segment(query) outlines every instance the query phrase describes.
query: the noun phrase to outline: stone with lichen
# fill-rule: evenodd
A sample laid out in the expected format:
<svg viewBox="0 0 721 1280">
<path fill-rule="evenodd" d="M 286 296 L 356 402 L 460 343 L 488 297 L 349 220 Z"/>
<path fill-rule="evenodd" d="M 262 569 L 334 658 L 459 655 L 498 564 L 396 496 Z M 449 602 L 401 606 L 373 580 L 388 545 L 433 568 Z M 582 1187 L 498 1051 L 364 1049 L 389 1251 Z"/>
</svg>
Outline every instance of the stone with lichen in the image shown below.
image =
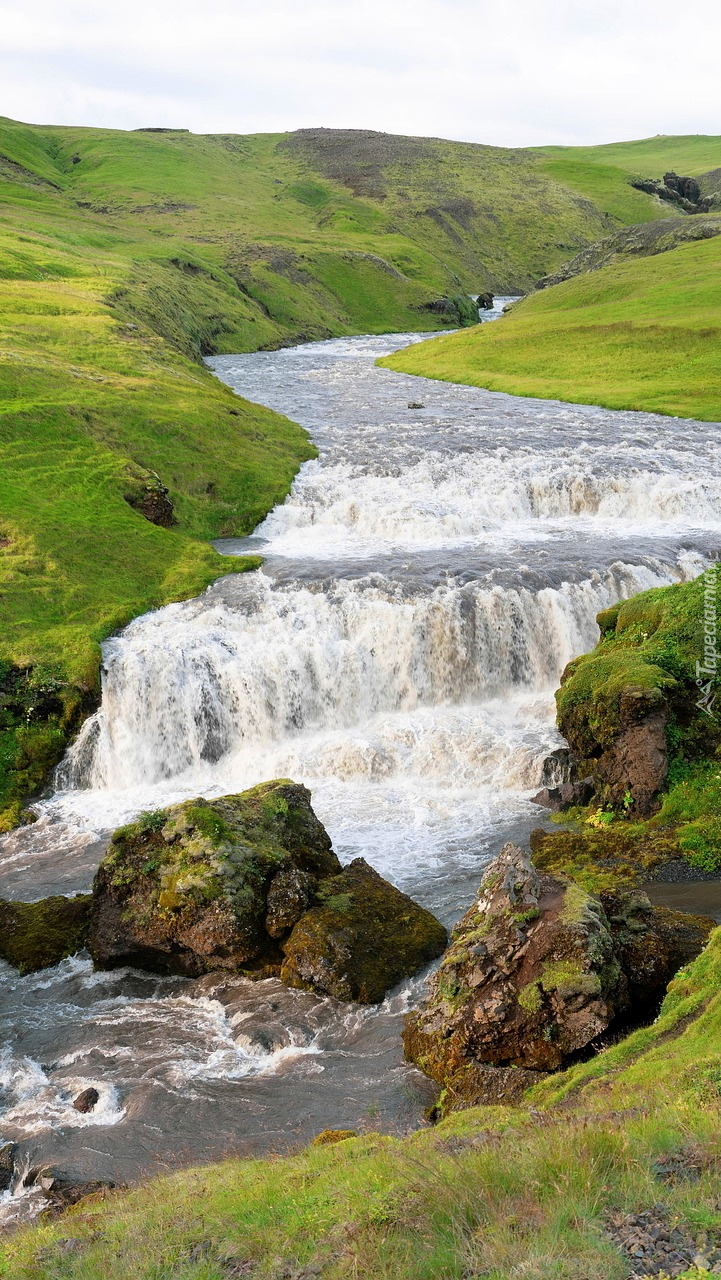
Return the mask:
<svg viewBox="0 0 721 1280">
<path fill-rule="evenodd" d="M 677 914 L 657 911 L 639 890 L 609 893 L 607 903 L 564 876 L 539 873 L 526 852 L 509 843 L 486 871 L 476 901 L 457 926 L 421 1009 L 408 1017 L 404 1032 L 405 1055 L 447 1090 L 446 1109 L 486 1101 L 513 1101 L 545 1072 L 558 1069 L 589 1048 L 623 1016 L 651 1011 L 676 969 L 700 951 L 714 922 L 693 917 L 680 934 L 669 917 Z"/>
<path fill-rule="evenodd" d="M 96 965 L 105 968 L 129 964 L 161 972 L 195 975 L 219 969 L 262 976 L 277 975 L 290 985 L 316 990 L 343 1000 L 370 1002 L 382 999 L 388 989 L 442 953 L 447 933 L 434 917 L 388 883 L 360 859 L 342 870 L 327 834 L 311 808 L 309 791 L 292 781 L 278 779 L 237 795 L 186 802 L 141 818 L 116 832 L 95 879 L 89 947 Z"/>
</svg>

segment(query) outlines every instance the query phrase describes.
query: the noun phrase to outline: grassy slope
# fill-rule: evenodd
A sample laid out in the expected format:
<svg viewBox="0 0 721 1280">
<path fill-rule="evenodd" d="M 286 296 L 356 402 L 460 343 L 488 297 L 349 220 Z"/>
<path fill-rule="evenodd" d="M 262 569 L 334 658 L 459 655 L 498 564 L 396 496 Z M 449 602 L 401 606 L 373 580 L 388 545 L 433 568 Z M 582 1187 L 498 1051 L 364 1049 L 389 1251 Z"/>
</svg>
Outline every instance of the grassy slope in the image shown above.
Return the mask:
<svg viewBox="0 0 721 1280">
<path fill-rule="evenodd" d="M 9 1280 L 104 1280 L 110 1269 L 115 1280 L 219 1280 L 246 1275 L 258 1280 L 319 1276 L 332 1280 L 353 1276 L 393 1280 L 452 1280 L 481 1275 L 488 1280 L 621 1280 L 629 1270 L 604 1231 L 604 1214 L 619 1211 L 639 1212 L 663 1200 L 671 1218 L 689 1224 L 692 1232 L 721 1230 L 719 1162 L 721 1106 L 721 931 L 717 930 L 703 955 L 673 981 L 658 1022 L 590 1061 L 536 1088 L 521 1109 L 483 1108 L 456 1114 L 436 1127 L 401 1142 L 371 1134 L 283 1159 L 230 1162 L 172 1176 L 130 1192 L 83 1204 L 58 1221 L 9 1237 L 0 1246 L 0 1275 Z M 692 1149 L 701 1168 L 700 1180 L 661 1184 L 654 1175 L 653 1164 Z"/>
<path fill-rule="evenodd" d="M 721 138 L 703 135 L 669 136 L 662 135 L 652 138 L 592 147 L 545 147 L 539 151 L 542 172 L 586 196 L 601 208 L 625 223 L 636 223 L 659 217 L 674 216 L 673 206 L 646 196 L 629 185 L 629 177 L 659 178 L 670 169 L 687 176 L 696 176 L 721 166 Z"/>
<path fill-rule="evenodd" d="M 469 1276 L 619 1280 L 628 1270 L 603 1233 L 603 1213 L 610 1208 L 644 1209 L 660 1199 L 695 1228 L 719 1228 L 718 1140 L 721 1092 L 721 935 L 717 931 L 704 955 L 675 980 L 657 1024 L 536 1090 L 532 1109 L 467 1111 L 401 1143 L 371 1135 L 286 1160 L 234 1162 L 176 1176 L 73 1212 L 63 1220 L 10 1237 L 0 1248 L 0 1274 L 8 1280 L 93 1280 L 108 1275 L 127 1280 L 221 1280 L 229 1276 L 368 1276 L 415 1280 Z M 143 465 L 156 466 L 169 482 L 173 464 L 179 469 L 176 497 L 189 529 L 206 535 L 217 522 L 244 525 L 236 482 L 222 515 L 200 481 L 207 473 L 194 413 L 211 413 L 222 434 L 229 397 L 155 336 L 164 324 L 177 346 L 211 344 L 214 315 L 210 300 L 226 294 L 232 343 L 254 323 L 273 339 L 275 321 L 238 301 L 211 248 L 184 246 L 185 261 L 207 266 L 206 275 L 172 267 L 149 244 L 115 226 L 111 235 L 97 212 L 86 212 L 82 230 L 48 213 L 51 191 L 25 188 L 18 200 L 29 245 L 11 247 L 21 263 L 10 291 L 11 370 L 17 369 L 13 425 L 26 455 L 14 481 L 22 490 L 19 504 L 42 502 L 42 484 L 53 486 L 39 524 L 17 533 L 6 553 L 23 556 L 30 589 L 19 593 L 19 633 L 29 608 L 51 617 L 57 595 L 56 576 L 70 561 L 92 519 L 87 502 L 102 493 L 117 532 L 103 532 L 106 548 L 117 535 L 132 541 L 141 527 L 152 550 L 140 552 L 127 607 L 139 608 L 148 570 L 169 544 L 182 548 L 156 592 L 181 592 L 178 577 L 206 574 L 205 551 L 181 533 L 146 529 L 119 497 L 119 473 L 130 445 L 141 439 Z M 651 203 L 624 205 L 615 162 L 600 166 L 592 157 L 577 164 L 572 184 L 636 221 Z M 652 1173 L 653 1161 L 694 1143 L 708 1162 L 700 1182 L 660 1188 Z M 78 636 L 92 631 L 96 600 L 82 601 L 85 560 L 68 571 L 68 616 L 78 605 Z M 19 161 L 56 180 L 57 164 L 31 130 L 17 141 Z M 265 430 L 277 440 L 278 421 L 245 409 L 239 423 L 251 438 Z M 53 652 L 76 654 L 76 641 L 63 638 L 66 621 L 52 617 Z M 117 320 L 123 305 L 156 326 L 127 330 Z M 290 305 L 277 273 L 253 266 L 286 305 Z M 208 303 L 199 325 L 193 302 L 201 285 Z M 171 271 L 182 274 L 189 296 L 179 302 Z M 111 311 L 101 299 L 111 290 L 128 289 Z M 299 440 L 287 426 L 287 469 Z M 516 318 L 478 336 L 508 332 Z M 119 602 L 109 588 L 105 604 L 110 612 Z M 683 153 L 674 165 L 693 172 Z M 304 190 L 310 208 L 321 197 Z M 194 483 L 182 486 L 189 463 Z M 704 155 L 700 169 L 719 162 Z"/>
<path fill-rule="evenodd" d="M 684 246 L 659 258 L 620 262 L 524 299 L 500 325 L 440 338 L 388 358 L 384 363 L 392 369 L 516 394 L 653 411 L 710 420 L 721 419 L 721 357 L 719 351 L 721 292 L 718 285 L 721 245 L 708 242 Z M 545 148 L 537 153 L 541 172 L 586 196 L 618 222 L 631 223 L 676 216 L 674 208 L 633 189 L 627 182 L 632 175 L 659 177 L 669 169 L 696 176 L 721 165 L 721 138 L 691 136 L 657 138 L 590 148 Z"/>
<path fill-rule="evenodd" d="M 521 302 L 500 323 L 439 338 L 391 356 L 383 362 L 388 368 L 517 394 L 657 412 L 714 421 L 721 419 L 721 287 L 721 239 L 685 245 L 657 257 L 622 261 L 533 294 Z"/>
</svg>

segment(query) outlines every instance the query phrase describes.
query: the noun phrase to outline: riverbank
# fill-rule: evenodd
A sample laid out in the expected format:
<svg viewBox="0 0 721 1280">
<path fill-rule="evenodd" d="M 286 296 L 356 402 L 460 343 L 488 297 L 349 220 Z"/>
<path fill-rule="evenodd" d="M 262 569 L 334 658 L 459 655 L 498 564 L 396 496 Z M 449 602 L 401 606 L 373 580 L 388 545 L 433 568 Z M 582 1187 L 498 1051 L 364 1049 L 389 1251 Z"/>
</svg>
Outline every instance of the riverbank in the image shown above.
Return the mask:
<svg viewBox="0 0 721 1280">
<path fill-rule="evenodd" d="M 123 264 L 88 232 L 83 243 L 46 245 L 44 227 L 25 227 L 22 271 L 4 283 L 0 327 L 7 353 L 0 383 L 0 579 L 4 623 L 0 649 L 0 831 L 12 825 L 99 696 L 99 643 L 135 616 L 172 600 L 194 596 L 219 575 L 255 566 L 253 558 L 228 565 L 207 542 L 214 535 L 247 533 L 287 492 L 300 462 L 315 455 L 304 431 L 286 418 L 234 396 L 149 324 L 125 323 L 108 299 L 108 290 L 123 280 Z M 193 298 L 174 297 L 174 316 L 193 323 Z M 2 232 L 8 252 L 14 238 Z"/>
<path fill-rule="evenodd" d="M 388 369 L 515 394 L 714 421 L 721 419 L 721 294 L 717 284 L 721 258 L 721 237 L 688 244 L 649 258 L 622 260 L 531 294 L 516 305 L 497 327 L 442 336 L 389 357 L 382 362 Z"/>
<path fill-rule="evenodd" d="M 681 454 L 672 421 L 504 398 L 465 387 L 391 376 L 373 365 L 392 339 L 354 339 L 214 362 L 240 395 L 252 384 L 277 413 L 293 403 L 320 450 L 250 545 L 265 556 L 263 573 L 227 577 L 199 599 L 147 615 L 106 647 L 105 705 L 65 764 L 68 790 L 48 801 L 2 870 L 25 887 L 54 868 L 62 841 L 179 797 L 228 793 L 260 777 L 291 776 L 305 782 L 342 862 L 360 855 L 449 924 L 472 900 L 483 868 L 504 838 L 524 844 L 543 811 L 531 803 L 546 756 L 562 746 L 553 725 L 552 694 L 566 661 L 593 647 L 601 608 L 604 640 L 563 683 L 587 761 L 613 752 L 629 670 L 659 713 L 682 708 L 673 691 L 693 670 L 700 572 L 718 545 L 718 475 L 702 471 L 713 429 L 694 423 Z M 657 1022 L 539 1086 L 518 1107 L 471 1110 L 403 1139 L 433 1100 L 433 1085 L 400 1061 L 399 1024 L 423 995 L 416 981 L 362 1014 L 277 985 L 209 974 L 190 981 L 128 971 L 97 973 L 80 956 L 34 979 L 6 973 L 2 1014 L 11 1048 L 7 1132 L 22 1142 L 22 1157 L 74 1178 L 135 1182 L 142 1173 L 238 1151 L 250 1155 L 302 1146 L 323 1128 L 355 1129 L 361 1136 L 288 1157 L 224 1162 L 85 1203 L 65 1218 L 6 1238 L 0 1256 L 7 1276 L 93 1280 L 99 1270 L 154 1280 L 159 1266 L 195 1280 L 289 1275 L 488 1276 L 547 1278 L 550 1264 L 573 1280 L 627 1276 L 628 1212 L 673 1237 L 681 1264 L 699 1252 L 716 1266 L 719 996 L 717 931 L 704 953 L 676 978 Z M 576 876 L 618 878 L 642 836 L 668 848 L 669 832 L 627 818 L 637 779 L 574 818 L 579 831 L 544 833 L 541 854 Z M 691 772 L 669 791 L 678 841 L 694 838 L 712 778 Z M 666 744 L 691 756 L 701 739 L 688 718 Z M 97 1108 L 77 1123 L 71 1100 L 90 1087 L 101 1095 Z"/>
<path fill-rule="evenodd" d="M 233 1275 L 275 1280 L 281 1275 L 317 1275 L 336 1280 L 351 1273 L 403 1280 L 480 1275 L 499 1280 L 522 1275 L 537 1280 L 555 1272 L 575 1280 L 620 1280 L 632 1273 L 698 1276 L 694 1258 L 706 1273 L 715 1266 L 720 1237 L 718 1165 L 720 1102 L 717 1044 L 721 1028 L 721 936 L 717 930 L 703 955 L 673 981 L 657 1022 L 590 1061 L 540 1085 L 518 1108 L 479 1108 L 454 1115 L 435 1128 L 401 1142 L 372 1134 L 315 1147 L 293 1158 L 268 1161 L 232 1161 L 174 1175 L 129 1192 L 102 1193 L 56 1220 L 6 1238 L 0 1246 L 0 1262 L 5 1280 L 47 1280 L 60 1274 L 67 1280 L 102 1280 L 111 1264 L 114 1280 L 154 1280 L 160 1265 L 189 1280 L 225 1280 Z"/>
<path fill-rule="evenodd" d="M 286 135 L 199 137 L 182 129 L 122 131 L 33 126 L 0 117 L 0 277 L 4 282 L 2 303 L 0 588 L 8 624 L 0 642 L 0 830 L 13 826 L 98 697 L 98 643 L 139 613 L 198 592 L 222 572 L 208 538 L 244 535 L 285 495 L 298 466 L 313 453 L 298 428 L 254 406 L 234 403 L 200 366 L 203 355 L 270 348 L 341 334 L 409 329 L 423 332 L 476 320 L 467 295 L 490 290 L 520 292 L 617 225 L 666 215 L 660 201 L 627 181 L 639 164 L 653 167 L 661 153 L 653 141 L 607 148 L 523 151 L 359 131 L 305 130 Z M 697 174 L 721 156 L 718 139 L 679 138 L 663 143 L 676 164 Z"/>
</svg>

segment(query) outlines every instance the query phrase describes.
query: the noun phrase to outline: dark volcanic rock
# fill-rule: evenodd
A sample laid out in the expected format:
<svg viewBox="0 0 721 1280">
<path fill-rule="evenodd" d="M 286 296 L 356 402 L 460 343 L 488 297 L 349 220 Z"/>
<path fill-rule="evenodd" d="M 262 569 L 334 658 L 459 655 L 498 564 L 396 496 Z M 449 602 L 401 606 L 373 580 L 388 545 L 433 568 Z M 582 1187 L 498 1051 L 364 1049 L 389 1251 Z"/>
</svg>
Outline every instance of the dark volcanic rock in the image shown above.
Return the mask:
<svg viewBox="0 0 721 1280">
<path fill-rule="evenodd" d="M 357 858 L 338 875 L 327 880 L 320 886 L 318 904 L 303 916 L 283 946 L 285 957 L 280 976 L 290 986 L 319 990 L 338 999 L 374 1003 L 380 1001 L 389 989 L 441 954 L 447 940 L 446 931 L 433 915 L 379 876 L 362 858 Z"/>
<path fill-rule="evenodd" d="M 15 1170 L 15 1161 L 17 1150 L 17 1144 L 13 1142 L 8 1142 L 0 1147 L 0 1192 L 7 1191 L 11 1186 L 13 1181 Z"/>
<path fill-rule="evenodd" d="M 142 818 L 117 832 L 96 876 L 89 948 L 98 968 L 131 964 L 161 972 L 196 975 L 218 969 L 278 974 L 291 985 L 316 989 L 344 1000 L 377 1001 L 396 983 L 442 952 L 447 934 L 436 918 L 406 897 L 359 859 L 344 871 L 332 850 L 330 839 L 311 808 L 309 791 L 289 780 L 278 780 L 237 795 L 209 801 L 200 798 Z"/>
<path fill-rule="evenodd" d="M 628 1007 L 635 1017 L 653 1016 L 665 993 L 667 987 L 676 972 L 699 954 L 716 922 L 708 917 L 683 913 L 652 905 L 646 893 L 639 888 L 602 892 L 599 896 L 607 917 L 613 938 L 615 954 L 626 977 Z"/>
<path fill-rule="evenodd" d="M 642 891 L 634 890 L 594 897 L 567 878 L 536 872 L 527 853 L 508 843 L 483 877 L 477 900 L 456 927 L 437 974 L 431 980 L 423 1008 L 407 1017 L 403 1038 L 407 1058 L 447 1089 L 446 1109 L 481 1102 L 513 1101 L 544 1072 L 558 1069 L 598 1041 L 619 1018 L 654 1014 L 668 982 L 679 967 L 698 954 L 715 922 L 656 910 Z"/>
<path fill-rule="evenodd" d="M 492 292 L 488 291 L 479 293 L 476 303 L 480 311 L 482 309 L 487 310 L 493 308 L 493 300 L 494 296 Z"/>
<path fill-rule="evenodd" d="M 283 937 L 293 927 L 312 903 L 318 880 L 306 872 L 293 868 L 278 872 L 272 879 L 268 893 L 265 926 L 267 933 L 273 938 Z"/>
<path fill-rule="evenodd" d="M 93 1110 L 99 1100 L 99 1091 L 91 1086 L 84 1090 L 74 1099 L 73 1104 L 74 1109 L 83 1114 L 86 1114 Z"/>
<path fill-rule="evenodd" d="M 604 724 L 597 708 L 580 709 L 572 703 L 567 705 L 559 696 L 558 728 L 567 740 L 578 771 L 582 771 L 592 777 L 596 791 L 602 801 L 616 807 L 624 807 L 630 797 L 635 815 L 645 817 L 653 813 L 666 782 L 668 767 L 668 751 L 666 733 L 670 712 L 665 691 L 660 688 L 643 689 L 630 685 L 618 694 L 618 712 Z M 562 676 L 562 687 L 577 664 L 571 663 Z"/>
<path fill-rule="evenodd" d="M 92 899 L 89 895 L 79 895 L 72 898 L 57 896 L 30 903 L 0 900 L 0 957 L 25 974 L 57 964 L 61 960 L 82 950 L 88 939 Z"/>
<path fill-rule="evenodd" d="M 566 782 L 554 787 L 544 787 L 532 798 L 532 802 L 554 811 L 562 811 L 573 806 L 588 804 L 595 794 L 595 786 L 593 778 L 586 778 L 576 782 Z"/>
<path fill-rule="evenodd" d="M 667 217 L 658 221 L 625 227 L 584 249 L 552 274 L 539 280 L 536 287 L 540 289 L 556 284 L 584 273 L 594 271 L 612 263 L 630 258 L 652 256 L 673 250 L 688 242 L 712 238 L 721 234 L 721 220 L 718 216 L 689 218 L 685 216 Z M 713 207 L 709 197 L 709 208 Z"/>
</svg>

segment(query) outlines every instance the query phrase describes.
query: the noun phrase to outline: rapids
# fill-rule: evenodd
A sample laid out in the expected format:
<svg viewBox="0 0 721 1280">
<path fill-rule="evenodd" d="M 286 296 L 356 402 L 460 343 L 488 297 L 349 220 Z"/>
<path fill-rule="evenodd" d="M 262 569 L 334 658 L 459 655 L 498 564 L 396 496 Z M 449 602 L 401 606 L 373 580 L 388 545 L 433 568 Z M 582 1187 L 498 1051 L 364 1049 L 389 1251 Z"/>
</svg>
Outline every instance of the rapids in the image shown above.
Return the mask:
<svg viewBox="0 0 721 1280">
<path fill-rule="evenodd" d="M 224 794 L 279 775 L 306 782 L 342 862 L 360 855 L 451 924 L 469 903 L 487 860 L 506 838 L 524 839 L 545 817 L 531 802 L 547 754 L 562 743 L 553 722 L 553 692 L 566 661 L 595 645 L 597 611 L 640 590 L 694 577 L 719 550 L 721 459 L 716 425 L 525 399 L 400 375 L 374 367 L 375 358 L 418 337 L 390 335 L 336 340 L 270 353 L 216 357 L 208 363 L 233 389 L 303 422 L 319 447 L 319 458 L 304 465 L 289 496 L 249 538 L 218 541 L 224 553 L 263 552 L 262 571 L 222 578 L 200 597 L 139 618 L 103 647 L 103 701 L 58 770 L 56 791 L 38 806 L 38 822 L 0 840 L 0 896 L 24 899 L 88 888 L 110 829 L 138 813 L 187 796 Z M 434 1090 L 415 1070 L 403 1066 L 399 1045 L 400 1015 L 420 996 L 422 978 L 405 984 L 377 1009 L 346 1007 L 280 986 L 215 976 L 193 981 L 122 971 L 96 974 L 82 955 L 27 979 L 4 967 L 0 1014 L 5 1049 L 0 1062 L 0 1124 L 32 1163 L 47 1159 L 78 1178 L 122 1178 L 231 1152 L 261 1152 L 303 1142 L 325 1126 L 400 1131 L 418 1124 Z M 102 1100 L 87 1117 L 72 1111 L 72 1096 L 92 1083 Z"/>
</svg>

